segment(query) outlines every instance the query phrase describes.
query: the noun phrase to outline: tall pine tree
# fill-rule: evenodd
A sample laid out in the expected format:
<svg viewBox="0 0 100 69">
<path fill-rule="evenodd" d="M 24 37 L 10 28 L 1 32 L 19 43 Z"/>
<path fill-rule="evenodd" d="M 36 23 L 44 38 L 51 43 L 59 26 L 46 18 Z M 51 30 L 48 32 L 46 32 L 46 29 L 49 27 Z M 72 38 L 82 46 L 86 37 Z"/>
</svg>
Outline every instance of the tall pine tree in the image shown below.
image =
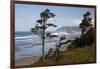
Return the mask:
<svg viewBox="0 0 100 69">
<path fill-rule="evenodd" d="M 36 33 L 41 37 L 42 41 L 42 55 L 44 63 L 46 63 L 45 57 L 45 53 L 44 55 L 45 51 L 44 53 L 45 47 L 45 43 L 46 31 L 45 31 L 48 27 L 52 26 L 55 27 L 57 26 L 52 23 L 48 23 L 48 19 L 56 17 L 54 16 L 56 15 L 49 10 L 51 9 L 48 9 L 44 10 L 44 11 L 40 13 L 40 19 L 36 20 L 37 23 L 34 28 L 31 29 L 31 31 Z"/>
</svg>

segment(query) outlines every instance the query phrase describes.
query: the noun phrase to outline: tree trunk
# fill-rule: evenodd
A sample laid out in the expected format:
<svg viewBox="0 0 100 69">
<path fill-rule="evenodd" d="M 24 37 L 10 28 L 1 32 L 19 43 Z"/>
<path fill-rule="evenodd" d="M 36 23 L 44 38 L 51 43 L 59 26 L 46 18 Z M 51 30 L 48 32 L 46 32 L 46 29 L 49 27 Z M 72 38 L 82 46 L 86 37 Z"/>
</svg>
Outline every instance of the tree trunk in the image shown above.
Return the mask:
<svg viewBox="0 0 100 69">
<path fill-rule="evenodd" d="M 84 31 L 83 27 L 82 30 L 82 36 L 84 32 Z"/>
<path fill-rule="evenodd" d="M 85 30 L 84 26 L 82 29 L 82 36 L 84 34 Z"/>
<path fill-rule="evenodd" d="M 45 58 L 45 48 L 44 50 L 45 46 L 45 29 L 46 28 L 43 28 L 43 32 L 42 37 L 43 37 L 42 40 L 42 52 L 43 62 L 46 63 Z M 45 27 L 45 23 L 45 21 L 43 26 L 44 27 Z"/>
</svg>

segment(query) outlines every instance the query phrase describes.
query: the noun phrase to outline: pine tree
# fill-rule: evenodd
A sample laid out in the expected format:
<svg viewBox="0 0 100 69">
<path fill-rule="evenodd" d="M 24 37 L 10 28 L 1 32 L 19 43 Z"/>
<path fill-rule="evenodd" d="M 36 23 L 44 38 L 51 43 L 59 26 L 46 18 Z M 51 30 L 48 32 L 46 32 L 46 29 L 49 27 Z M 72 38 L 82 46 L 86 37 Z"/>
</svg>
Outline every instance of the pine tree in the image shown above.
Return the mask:
<svg viewBox="0 0 100 69">
<path fill-rule="evenodd" d="M 56 17 L 54 16 L 56 15 L 49 10 L 51 9 L 48 9 L 44 10 L 44 11 L 40 13 L 40 19 L 36 20 L 37 23 L 34 28 L 31 29 L 31 31 L 36 33 L 41 37 L 42 41 L 42 55 L 44 63 L 46 62 L 45 59 L 45 53 L 44 55 L 45 51 L 44 53 L 45 46 L 45 42 L 46 34 L 45 30 L 49 27 L 51 26 L 55 27 L 57 26 L 52 23 L 48 23 L 48 19 Z"/>
<path fill-rule="evenodd" d="M 87 32 L 87 28 L 90 26 L 92 26 L 91 22 L 92 23 L 91 19 L 92 20 L 91 16 L 90 18 L 91 13 L 88 11 L 83 15 L 83 19 L 81 25 L 80 23 L 80 28 L 82 28 L 82 36 L 86 30 Z"/>
</svg>

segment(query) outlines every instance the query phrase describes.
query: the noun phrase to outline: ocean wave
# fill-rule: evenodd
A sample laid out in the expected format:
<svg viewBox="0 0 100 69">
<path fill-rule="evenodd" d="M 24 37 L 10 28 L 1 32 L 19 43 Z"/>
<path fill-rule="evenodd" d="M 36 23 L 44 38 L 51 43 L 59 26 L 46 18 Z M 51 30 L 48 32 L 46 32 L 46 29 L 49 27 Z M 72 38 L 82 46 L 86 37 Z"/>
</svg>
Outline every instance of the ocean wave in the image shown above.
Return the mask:
<svg viewBox="0 0 100 69">
<path fill-rule="evenodd" d="M 15 37 L 15 40 L 20 40 L 28 39 L 32 39 L 36 38 L 32 35 L 27 35 L 29 36 L 19 36 Z"/>
</svg>

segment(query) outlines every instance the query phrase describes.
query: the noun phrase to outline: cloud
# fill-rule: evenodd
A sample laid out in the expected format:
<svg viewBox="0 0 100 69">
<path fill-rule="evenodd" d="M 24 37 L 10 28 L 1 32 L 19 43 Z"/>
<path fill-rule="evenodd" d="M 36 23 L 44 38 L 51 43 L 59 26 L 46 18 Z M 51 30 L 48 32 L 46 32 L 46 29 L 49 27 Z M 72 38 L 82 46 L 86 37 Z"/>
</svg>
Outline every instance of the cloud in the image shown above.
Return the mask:
<svg viewBox="0 0 100 69">
<path fill-rule="evenodd" d="M 79 24 L 80 24 L 82 19 L 78 19 L 77 17 L 76 19 L 70 18 L 72 19 L 68 18 L 52 18 L 48 20 L 48 23 L 53 23 L 58 26 L 55 28 L 51 27 L 53 28 L 49 27 L 48 29 L 49 31 L 52 30 L 56 30 L 56 29 L 61 27 L 64 26 L 79 26 Z"/>
<path fill-rule="evenodd" d="M 75 26 L 80 24 L 82 19 L 79 19 L 75 18 L 77 19 L 70 18 L 72 19 L 68 18 L 57 18 L 53 19 L 49 19 L 49 22 L 54 23 L 58 25 L 59 25 L 63 26 L 61 25 L 66 26 Z"/>
</svg>

